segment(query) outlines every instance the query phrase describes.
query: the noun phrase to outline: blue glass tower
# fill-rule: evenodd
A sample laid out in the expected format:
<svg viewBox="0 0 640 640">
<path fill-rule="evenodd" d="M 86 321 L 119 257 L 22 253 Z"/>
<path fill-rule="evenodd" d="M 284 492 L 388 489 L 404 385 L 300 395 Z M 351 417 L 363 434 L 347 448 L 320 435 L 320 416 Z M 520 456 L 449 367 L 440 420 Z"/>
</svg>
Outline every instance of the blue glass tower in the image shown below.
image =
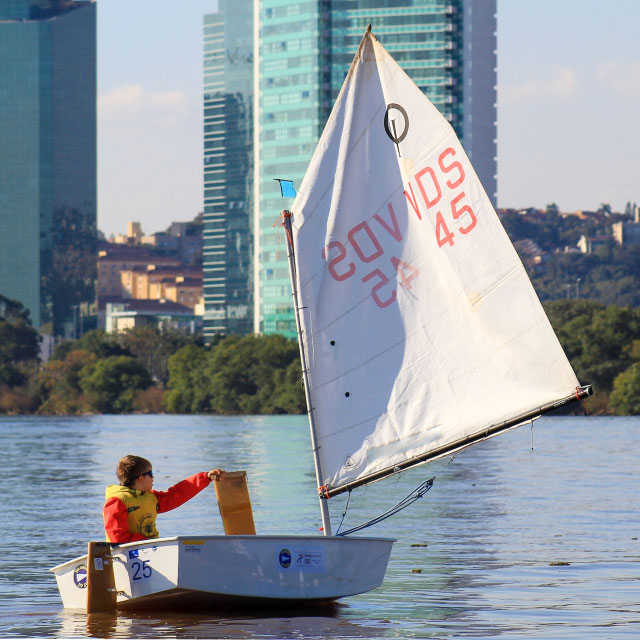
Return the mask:
<svg viewBox="0 0 640 640">
<path fill-rule="evenodd" d="M 62 233 L 74 233 L 71 227 L 61 230 L 59 223 L 73 218 L 95 228 L 96 215 L 96 7 L 93 1 L 53 0 L 5 0 L 0 5 L 0 294 L 18 300 L 28 308 L 34 326 L 46 333 L 59 332 L 72 315 L 72 311 L 56 304 L 51 272 L 56 253 L 56 242 Z"/>
<path fill-rule="evenodd" d="M 205 308 L 204 331 L 207 339 L 216 333 L 250 333 L 253 325 L 253 265 L 252 244 L 253 206 L 253 8 L 251 3 L 220 0 L 218 13 L 204 16 L 204 209 L 203 258 Z"/>
</svg>

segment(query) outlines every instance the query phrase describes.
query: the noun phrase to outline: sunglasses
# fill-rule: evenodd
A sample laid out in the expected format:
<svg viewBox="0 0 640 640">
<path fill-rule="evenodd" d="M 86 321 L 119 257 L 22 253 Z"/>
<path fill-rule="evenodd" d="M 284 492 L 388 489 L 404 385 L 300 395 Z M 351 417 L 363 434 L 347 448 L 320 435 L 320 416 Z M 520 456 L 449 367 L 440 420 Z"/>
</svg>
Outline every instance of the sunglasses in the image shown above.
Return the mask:
<svg viewBox="0 0 640 640">
<path fill-rule="evenodd" d="M 148 476 L 153 479 L 154 477 L 153 472 L 152 470 L 148 470 L 148 471 L 141 474 L 140 475 L 139 477 L 144 476 Z"/>
</svg>

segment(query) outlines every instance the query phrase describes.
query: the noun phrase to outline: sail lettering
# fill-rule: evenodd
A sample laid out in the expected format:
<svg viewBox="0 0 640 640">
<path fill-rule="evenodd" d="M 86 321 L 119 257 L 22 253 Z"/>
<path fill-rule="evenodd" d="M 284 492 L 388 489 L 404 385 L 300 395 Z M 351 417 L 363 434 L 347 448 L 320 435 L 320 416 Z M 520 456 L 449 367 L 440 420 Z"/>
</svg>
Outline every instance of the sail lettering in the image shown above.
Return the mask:
<svg viewBox="0 0 640 640">
<path fill-rule="evenodd" d="M 437 172 L 432 167 L 427 166 L 418 171 L 413 178 L 417 185 L 422 196 L 427 212 L 441 201 L 443 194 L 443 184 L 450 190 L 457 190 L 464 183 L 466 176 L 463 164 L 455 158 L 456 150 L 452 147 L 447 147 L 438 155 L 437 166 L 441 173 L 439 181 Z M 464 190 L 449 197 L 445 195 L 446 205 L 444 202 L 434 213 L 434 229 L 437 246 L 441 248 L 454 245 L 456 232 L 467 234 L 473 230 L 477 223 L 477 218 L 471 206 L 463 201 L 466 196 Z M 404 194 L 419 219 L 423 219 L 410 181 L 408 185 L 411 195 L 404 189 Z M 449 207 L 451 214 L 447 211 Z"/>
<path fill-rule="evenodd" d="M 464 205 L 459 208 L 457 206 L 460 200 L 462 200 L 465 196 L 465 192 L 460 192 L 455 198 L 451 200 L 451 209 L 454 220 L 457 220 L 464 215 L 469 216 L 469 224 L 465 227 L 459 227 L 459 231 L 464 234 L 469 233 L 475 226 L 477 222 L 477 219 L 472 209 L 469 205 Z"/>
<path fill-rule="evenodd" d="M 412 185 L 409 182 L 408 186 L 411 193 L 410 197 L 405 189 L 404 194 L 411 205 L 417 216 L 420 221 L 422 218 L 417 202 L 416 197 L 414 194 Z"/>
<path fill-rule="evenodd" d="M 356 224 L 348 230 L 344 242 L 333 240 L 323 248 L 322 255 L 331 276 L 336 282 L 342 282 L 359 273 L 361 282 L 371 284 L 370 296 L 379 308 L 387 308 L 397 301 L 397 285 L 409 290 L 421 273 L 416 266 L 386 252 L 390 238 L 399 243 L 411 228 L 409 220 L 414 220 L 411 210 L 415 213 L 419 225 L 425 220 L 432 222 L 437 248 L 444 249 L 454 246 L 457 234 L 468 235 L 477 225 L 477 217 L 467 199 L 466 192 L 461 190 L 466 178 L 464 165 L 456 156 L 456 150 L 450 145 L 440 152 L 433 166 L 427 165 L 418 170 L 404 186 L 403 193 L 406 199 L 397 210 L 403 218 L 399 220 L 392 200 L 386 203 L 387 215 L 382 211 L 363 221 Z"/>
<path fill-rule="evenodd" d="M 429 209 L 438 203 L 441 197 L 441 189 L 434 170 L 429 165 L 417 173 L 414 177 L 418 185 L 427 209 Z M 431 199 L 427 193 L 427 189 L 431 187 L 435 191 Z M 430 180 L 426 180 L 426 185 L 423 181 L 423 175 L 428 174 Z"/>
<path fill-rule="evenodd" d="M 382 290 L 389 281 L 389 278 L 379 269 L 375 269 L 375 270 L 366 275 L 361 279 L 364 283 L 375 278 L 378 280 L 371 289 L 371 296 L 378 307 L 383 308 L 387 307 L 395 301 L 397 296 L 395 288 L 389 293 L 387 293 L 386 299 L 383 295 Z"/>
<path fill-rule="evenodd" d="M 393 226 L 388 225 L 384 219 L 380 215 L 376 214 L 374 218 L 395 240 L 399 242 L 402 240 L 402 236 L 392 204 L 389 201 L 388 206 L 391 221 Z"/>
<path fill-rule="evenodd" d="M 358 256 L 363 262 L 367 263 L 371 262 L 381 256 L 384 252 L 378 240 L 367 222 L 365 221 L 353 227 L 347 234 L 349 242 L 356 252 Z M 367 249 L 366 245 L 368 244 L 362 234 L 360 234 L 360 244 L 357 240 L 355 235 L 363 229 L 372 246 L 368 247 L 369 249 L 374 248 L 375 250 L 367 256 L 360 245 L 364 240 L 365 245 L 365 249 Z"/>
<path fill-rule="evenodd" d="M 322 258 L 327 261 L 327 253 L 333 249 L 338 249 L 338 254 L 331 259 L 328 264 L 328 268 L 331 275 L 336 281 L 342 281 L 347 279 L 355 273 L 355 264 L 352 262 L 348 263 L 348 267 L 347 270 L 340 273 L 336 270 L 336 265 L 343 261 L 346 256 L 346 248 L 340 241 L 331 241 L 322 251 Z"/>
<path fill-rule="evenodd" d="M 411 282 L 419 275 L 419 270 L 412 265 L 404 262 L 395 257 L 391 257 L 391 262 L 397 272 L 400 285 L 403 286 L 409 290 L 411 290 L 412 286 Z"/>
<path fill-rule="evenodd" d="M 446 174 L 455 169 L 458 173 L 458 179 L 452 183 L 449 179 L 445 182 L 450 189 L 454 189 L 461 185 L 465 178 L 465 174 L 462 166 L 457 160 L 448 165 L 445 165 L 444 160 L 448 155 L 455 155 L 455 150 L 449 146 L 439 155 L 438 162 L 441 171 Z"/>
<path fill-rule="evenodd" d="M 446 223 L 441 211 L 436 212 L 436 224 L 435 229 L 436 239 L 438 247 L 442 248 L 446 244 L 453 245 L 453 233 L 449 229 Z"/>
</svg>

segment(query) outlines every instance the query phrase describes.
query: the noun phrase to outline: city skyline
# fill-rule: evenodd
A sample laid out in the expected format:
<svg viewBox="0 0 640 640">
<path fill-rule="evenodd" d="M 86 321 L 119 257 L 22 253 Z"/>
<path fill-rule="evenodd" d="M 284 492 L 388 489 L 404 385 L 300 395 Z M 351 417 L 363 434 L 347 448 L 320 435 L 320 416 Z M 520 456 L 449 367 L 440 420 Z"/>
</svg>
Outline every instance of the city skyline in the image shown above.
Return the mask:
<svg viewBox="0 0 640 640">
<path fill-rule="evenodd" d="M 363 0 L 308 2 L 293 0 L 266 0 L 238 5 L 230 0 L 219 0 L 219 12 L 204 17 L 204 205 L 203 228 L 204 336 L 232 332 L 280 333 L 295 338 L 296 324 L 291 301 L 289 273 L 273 223 L 274 213 L 289 205 L 273 176 L 283 176 L 300 185 L 334 102 L 341 90 L 365 29 L 371 25 L 419 88 L 452 124 L 491 197 L 495 199 L 496 152 L 495 73 L 495 0 L 478 5 L 469 0 L 414 0 L 399 7 L 388 1 L 372 4 Z"/>
<path fill-rule="evenodd" d="M 640 133 L 634 125 L 635 104 L 640 96 L 640 58 L 633 40 L 640 24 L 640 13 L 632 0 L 619 0 L 613 13 L 600 0 L 526 3 L 522 0 L 498 0 L 498 207 L 544 206 L 555 201 L 561 210 L 594 209 L 602 202 L 609 202 L 614 210 L 623 210 L 627 201 L 640 200 L 634 151 L 640 141 Z M 98 6 L 99 164 L 99 228 L 108 235 L 123 230 L 128 220 L 139 220 L 147 233 L 163 230 L 173 220 L 190 220 L 202 210 L 202 43 L 203 15 L 217 11 L 217 1 L 193 0 L 177 14 L 166 0 L 130 2 L 111 0 Z M 136 26 L 143 17 L 147 27 L 143 36 Z"/>
</svg>

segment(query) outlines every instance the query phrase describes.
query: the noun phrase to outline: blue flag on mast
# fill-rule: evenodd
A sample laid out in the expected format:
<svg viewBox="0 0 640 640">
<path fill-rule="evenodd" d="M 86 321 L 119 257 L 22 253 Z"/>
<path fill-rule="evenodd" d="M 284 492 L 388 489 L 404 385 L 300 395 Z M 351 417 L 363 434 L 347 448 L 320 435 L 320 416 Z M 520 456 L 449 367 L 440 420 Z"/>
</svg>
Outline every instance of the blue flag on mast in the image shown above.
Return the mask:
<svg viewBox="0 0 640 640">
<path fill-rule="evenodd" d="M 275 179 L 280 183 L 281 193 L 282 197 L 288 197 L 295 198 L 297 194 L 295 189 L 293 185 L 294 185 L 293 181 L 281 179 Z"/>
</svg>

